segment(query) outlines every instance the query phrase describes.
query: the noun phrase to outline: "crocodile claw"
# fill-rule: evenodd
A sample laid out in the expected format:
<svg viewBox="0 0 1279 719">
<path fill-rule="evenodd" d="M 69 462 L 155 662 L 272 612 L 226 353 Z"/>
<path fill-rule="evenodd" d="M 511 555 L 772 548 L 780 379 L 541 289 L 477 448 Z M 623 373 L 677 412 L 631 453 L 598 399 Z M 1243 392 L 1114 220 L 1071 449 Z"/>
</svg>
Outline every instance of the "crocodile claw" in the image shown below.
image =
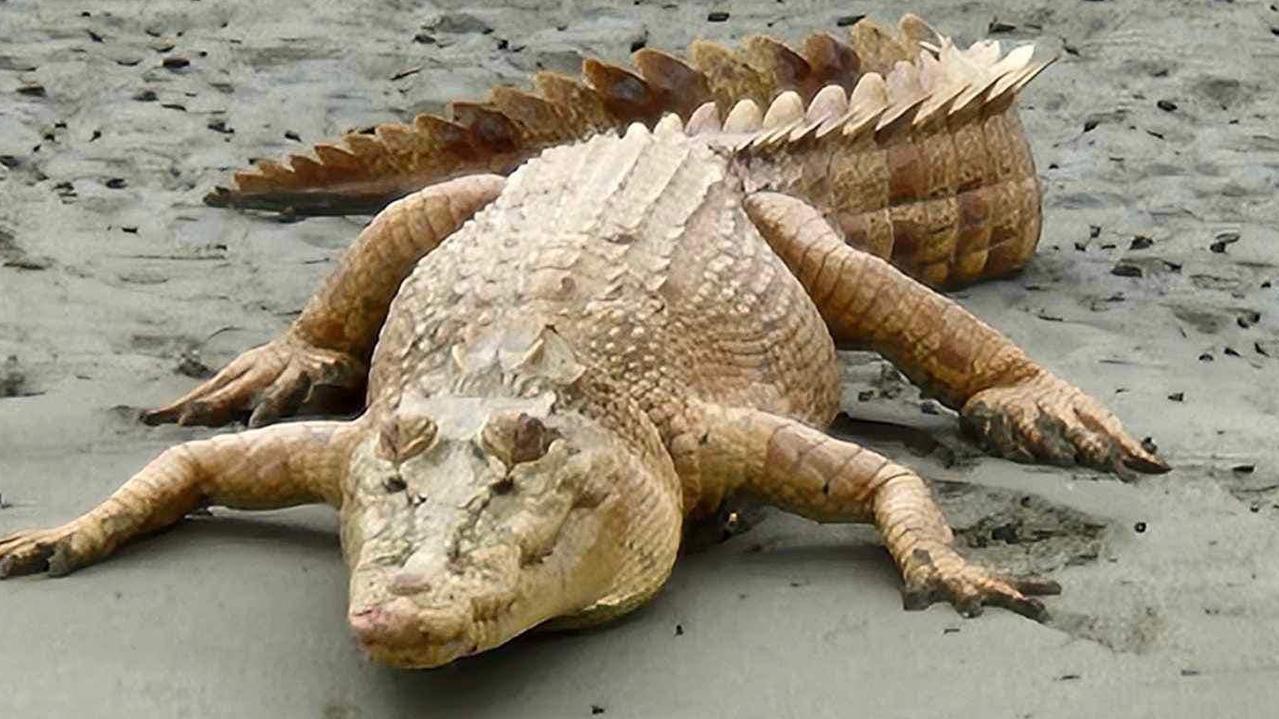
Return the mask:
<svg viewBox="0 0 1279 719">
<path fill-rule="evenodd" d="M 982 614 L 984 606 L 999 606 L 1036 621 L 1044 621 L 1047 617 L 1047 611 L 1043 603 L 1035 595 L 1059 595 L 1062 589 L 1057 582 L 1036 577 L 1015 577 L 1000 575 L 967 561 L 950 547 L 938 546 L 931 549 L 915 549 L 902 572 L 907 581 L 903 591 L 903 607 L 908 610 L 921 610 L 938 601 L 948 601 L 961 615 L 972 618 Z"/>
<path fill-rule="evenodd" d="M 1045 372 L 1016 384 L 989 388 L 974 395 L 964 404 L 961 415 L 965 426 L 988 450 L 1012 460 L 1022 462 L 1045 462 L 1064 465 L 1079 464 L 1114 472 L 1125 480 L 1133 480 L 1137 473 L 1152 474 L 1168 472 L 1171 468 L 1149 447 L 1130 436 L 1116 417 L 1092 397 L 1049 373 Z"/>
<path fill-rule="evenodd" d="M 252 427 L 265 426 L 297 412 L 300 407 L 311 404 L 319 389 L 337 389 L 339 394 L 354 394 L 364 385 L 366 370 L 360 361 L 344 353 L 318 348 L 287 335 L 269 343 L 244 352 L 215 376 L 169 405 L 143 413 L 141 421 L 152 425 L 173 422 L 183 425 L 219 426 L 228 422 L 236 415 L 251 412 L 248 424 Z"/>
</svg>

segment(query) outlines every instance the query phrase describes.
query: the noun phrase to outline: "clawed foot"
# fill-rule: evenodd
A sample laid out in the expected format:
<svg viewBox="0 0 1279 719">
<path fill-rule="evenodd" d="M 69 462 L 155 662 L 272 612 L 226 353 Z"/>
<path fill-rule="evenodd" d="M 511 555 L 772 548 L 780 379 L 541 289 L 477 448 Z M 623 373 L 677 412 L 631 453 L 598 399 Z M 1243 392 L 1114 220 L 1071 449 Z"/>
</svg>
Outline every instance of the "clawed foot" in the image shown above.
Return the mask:
<svg viewBox="0 0 1279 719">
<path fill-rule="evenodd" d="M 363 386 L 367 371 L 360 361 L 347 354 L 318 348 L 287 335 L 243 353 L 215 376 L 168 406 L 144 413 L 141 419 L 150 425 L 176 421 L 179 425 L 223 425 L 237 414 L 251 411 L 249 426 L 265 426 L 297 411 L 300 406 L 312 404 L 313 396 L 318 388 L 336 389 L 340 394 L 354 394 Z"/>
<path fill-rule="evenodd" d="M 965 425 L 988 450 L 1015 461 L 1087 465 L 1111 471 L 1126 479 L 1132 479 L 1135 473 L 1163 473 L 1171 469 L 1166 463 L 1129 435 L 1117 418 L 1092 397 L 1049 373 L 1045 372 L 1018 384 L 987 389 L 972 396 L 962 408 L 962 417 Z"/>
<path fill-rule="evenodd" d="M 91 544 L 77 529 L 76 524 L 72 523 L 51 529 L 19 531 L 0 540 L 0 580 L 8 577 L 47 571 L 52 576 L 63 576 L 95 560 L 94 554 L 87 545 Z"/>
<path fill-rule="evenodd" d="M 1035 595 L 1058 595 L 1062 589 L 1056 581 L 1030 577 L 1017 578 L 1002 576 L 970 563 L 949 546 L 938 546 L 931 549 L 916 548 L 903 569 L 906 584 L 903 590 L 903 605 L 906 610 L 921 610 L 938 601 L 948 601 L 964 617 L 974 617 L 981 614 L 985 605 L 1000 606 L 1037 621 L 1043 621 L 1048 613 L 1043 604 Z"/>
</svg>

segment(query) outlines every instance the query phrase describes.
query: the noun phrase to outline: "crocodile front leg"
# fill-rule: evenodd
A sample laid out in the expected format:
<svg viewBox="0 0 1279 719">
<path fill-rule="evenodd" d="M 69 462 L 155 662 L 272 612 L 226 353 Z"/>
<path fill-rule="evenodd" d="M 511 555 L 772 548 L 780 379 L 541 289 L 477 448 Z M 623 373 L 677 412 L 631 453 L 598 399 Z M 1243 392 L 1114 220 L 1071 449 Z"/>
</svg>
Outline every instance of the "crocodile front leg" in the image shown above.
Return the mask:
<svg viewBox="0 0 1279 719">
<path fill-rule="evenodd" d="M 818 521 L 831 522 L 873 521 L 904 577 L 903 602 L 906 609 L 922 609 L 937 601 L 948 601 L 965 616 L 980 615 L 983 605 L 1001 606 L 1035 619 L 1043 619 L 1044 605 L 1032 595 L 1060 593 L 1057 583 L 1035 578 L 1005 577 L 968 562 L 954 549 L 952 533 L 925 482 L 913 471 L 852 443 L 839 440 L 796 421 L 756 410 L 703 405 L 696 407 L 690 442 L 679 443 L 687 450 L 676 460 L 682 476 L 694 472 L 697 484 L 714 495 L 743 490 L 787 510 Z"/>
<path fill-rule="evenodd" d="M 353 422 L 300 422 L 185 443 L 166 450 L 98 506 L 66 524 L 52 529 L 19 531 L 0 540 L 0 578 L 46 570 L 53 575 L 62 575 L 105 558 L 124 542 L 175 523 L 197 507 L 215 505 L 244 509 L 271 509 L 323 501 L 337 506 L 341 501 L 340 482 L 345 473 L 350 452 L 359 434 Z"/>
<path fill-rule="evenodd" d="M 505 179 L 496 175 L 473 175 L 433 185 L 391 204 L 371 221 L 297 319 L 279 338 L 242 354 L 218 374 L 168 406 L 143 414 L 145 422 L 216 425 L 225 424 L 233 414 L 252 410 L 249 426 L 262 426 L 290 414 L 308 402 L 317 387 L 334 388 L 339 395 L 352 396 L 361 391 L 367 379 L 367 364 L 379 331 L 398 288 L 419 261 L 499 194 Z"/>
<path fill-rule="evenodd" d="M 758 229 L 809 292 L 838 343 L 864 344 L 886 356 L 916 383 L 959 411 L 966 426 L 990 449 L 1012 460 L 1086 464 L 1128 476 L 1131 472 L 1162 473 L 1170 467 L 1134 439 L 1102 404 L 1033 361 L 1007 338 L 947 298 L 914 281 L 883 260 L 845 245 L 814 208 L 795 198 L 774 193 L 758 193 L 747 198 L 744 206 Z"/>
</svg>

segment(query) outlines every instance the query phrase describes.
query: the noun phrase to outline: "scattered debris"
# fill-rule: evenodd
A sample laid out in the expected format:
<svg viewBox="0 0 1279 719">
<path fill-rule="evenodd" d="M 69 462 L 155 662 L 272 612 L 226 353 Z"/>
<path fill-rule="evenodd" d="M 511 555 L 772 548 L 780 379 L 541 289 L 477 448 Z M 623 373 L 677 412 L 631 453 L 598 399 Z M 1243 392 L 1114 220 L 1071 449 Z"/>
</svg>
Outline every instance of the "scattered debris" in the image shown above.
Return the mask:
<svg viewBox="0 0 1279 719">
<path fill-rule="evenodd" d="M 390 79 L 393 81 L 397 81 L 421 72 L 424 66 L 417 66 L 403 70 L 392 75 Z"/>
<path fill-rule="evenodd" d="M 1226 247 L 1231 244 L 1238 242 L 1241 236 L 1239 232 L 1223 232 L 1217 234 L 1214 242 L 1210 244 L 1209 248 L 1212 252 L 1220 254 L 1226 252 Z"/>
<path fill-rule="evenodd" d="M 202 362 L 198 352 L 194 350 L 187 350 L 182 353 L 178 364 L 175 369 L 176 373 L 196 379 L 205 379 L 213 375 L 212 369 Z"/>
<path fill-rule="evenodd" d="M 1111 274 L 1117 276 L 1139 278 L 1143 277 L 1144 272 L 1140 266 L 1120 260 L 1111 270 Z"/>
</svg>

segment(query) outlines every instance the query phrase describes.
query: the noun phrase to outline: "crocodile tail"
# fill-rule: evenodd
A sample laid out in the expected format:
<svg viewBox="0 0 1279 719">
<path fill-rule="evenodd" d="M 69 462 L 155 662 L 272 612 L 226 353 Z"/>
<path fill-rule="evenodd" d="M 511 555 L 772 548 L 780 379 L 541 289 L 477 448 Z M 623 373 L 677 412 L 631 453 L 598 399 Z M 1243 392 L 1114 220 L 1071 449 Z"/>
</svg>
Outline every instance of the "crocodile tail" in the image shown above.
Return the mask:
<svg viewBox="0 0 1279 719">
<path fill-rule="evenodd" d="M 997 42 L 981 41 L 963 50 L 913 16 L 906 16 L 895 31 L 862 22 L 853 28 L 853 44 L 864 70 L 850 94 L 834 84 L 822 88 L 807 102 L 796 92 L 782 92 L 762 112 L 743 99 L 728 114 L 721 127 L 747 171 L 749 187 L 793 193 L 820 208 L 849 244 L 881 256 L 928 285 L 953 287 L 1016 271 L 1033 255 L 1040 229 L 1040 189 L 1029 147 L 1012 105 L 1018 92 L 1054 59 L 1035 61 L 1033 47 L 1025 44 L 1003 55 Z M 700 122 L 713 126 L 716 119 L 705 115 Z"/>
<path fill-rule="evenodd" d="M 368 133 L 350 133 L 338 141 L 315 145 L 309 154 L 291 155 L 282 161 L 262 160 L 250 168 L 235 172 L 230 186 L 216 188 L 204 198 L 209 205 L 284 211 L 300 214 L 341 214 L 374 212 L 395 199 L 430 184 L 468 173 L 487 172 L 506 173 L 547 147 L 622 128 L 637 120 L 651 126 L 665 113 L 674 112 L 686 121 L 703 104 L 711 101 L 722 114 L 744 97 L 765 105 L 780 92 L 791 89 L 806 101 L 831 83 L 850 91 L 866 68 L 878 70 L 890 55 L 880 45 L 877 28 L 865 19 L 853 27 L 852 44 L 825 32 L 809 36 L 797 51 L 764 35 L 747 38 L 736 48 L 698 40 L 689 47 L 687 61 L 654 49 L 643 48 L 633 55 L 633 68 L 624 68 L 595 59 L 584 60 L 581 80 L 546 71 L 533 76 L 534 91 L 498 86 L 484 102 L 452 102 L 447 118 L 423 113 L 409 123 L 383 124 Z M 853 48 L 864 41 L 866 57 Z M 920 24 L 911 15 L 902 24 Z"/>
</svg>

